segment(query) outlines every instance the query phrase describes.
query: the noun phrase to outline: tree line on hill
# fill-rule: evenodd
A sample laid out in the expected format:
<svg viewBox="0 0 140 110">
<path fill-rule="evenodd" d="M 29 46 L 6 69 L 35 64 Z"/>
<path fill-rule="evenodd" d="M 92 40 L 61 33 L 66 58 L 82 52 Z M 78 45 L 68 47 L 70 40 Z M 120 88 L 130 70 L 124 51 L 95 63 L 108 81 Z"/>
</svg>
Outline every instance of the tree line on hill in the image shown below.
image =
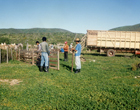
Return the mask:
<svg viewBox="0 0 140 110">
<path fill-rule="evenodd" d="M 124 26 L 111 29 L 109 30 L 120 31 L 140 31 L 140 24 L 135 24 L 137 25 L 128 26 Z"/>
<path fill-rule="evenodd" d="M 65 43 L 63 42 L 68 41 L 69 44 L 72 43 L 75 37 L 81 38 L 85 35 L 81 33 L 73 33 L 69 31 L 64 29 L 54 28 L 40 28 L 24 29 L 15 29 L 11 28 L 9 29 L 0 29 L 0 43 L 4 43 L 4 42 L 8 44 L 11 43 L 21 43 L 25 45 L 26 45 L 27 41 L 30 44 L 34 45 L 37 40 L 41 42 L 41 38 L 45 36 L 47 37 L 47 41 L 50 43 L 54 44 L 61 43 Z M 135 24 L 137 25 L 128 26 L 124 26 L 116 28 L 111 29 L 109 30 L 120 31 L 140 31 L 140 24 Z"/>
<path fill-rule="evenodd" d="M 0 34 L 0 39 L 3 39 L 0 42 L 0 43 L 4 43 L 4 42 L 8 44 L 13 43 L 17 44 L 19 43 L 23 43 L 21 44 L 26 45 L 28 41 L 28 44 L 35 45 L 37 44 L 35 42 L 37 41 L 42 42 L 42 37 L 45 37 L 43 36 L 47 37 L 47 42 L 50 44 L 65 43 L 63 42 L 68 41 L 68 44 L 73 43 L 75 37 L 81 38 L 85 35 L 84 34 L 80 34 L 68 32 L 56 32 L 52 33 L 15 33 L 17 34 L 13 33 Z"/>
<path fill-rule="evenodd" d="M 14 34 L 23 33 L 52 33 L 61 32 L 65 32 L 72 33 L 69 31 L 64 29 L 54 28 L 38 28 L 24 29 L 17 29 L 11 28 L 9 29 L 0 29 L 0 34 L 9 34 L 7 33 L 11 34 L 10 33 Z"/>
</svg>

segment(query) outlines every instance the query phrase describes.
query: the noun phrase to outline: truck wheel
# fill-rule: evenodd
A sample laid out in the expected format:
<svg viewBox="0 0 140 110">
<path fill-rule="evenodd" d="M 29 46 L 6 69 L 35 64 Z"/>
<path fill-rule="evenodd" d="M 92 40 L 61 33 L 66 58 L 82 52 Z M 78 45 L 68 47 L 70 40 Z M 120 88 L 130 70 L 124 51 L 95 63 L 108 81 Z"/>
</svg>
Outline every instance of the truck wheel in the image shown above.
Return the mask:
<svg viewBox="0 0 140 110">
<path fill-rule="evenodd" d="M 110 57 L 116 56 L 115 55 L 115 51 L 113 49 L 109 49 L 107 52 L 107 56 Z"/>
</svg>

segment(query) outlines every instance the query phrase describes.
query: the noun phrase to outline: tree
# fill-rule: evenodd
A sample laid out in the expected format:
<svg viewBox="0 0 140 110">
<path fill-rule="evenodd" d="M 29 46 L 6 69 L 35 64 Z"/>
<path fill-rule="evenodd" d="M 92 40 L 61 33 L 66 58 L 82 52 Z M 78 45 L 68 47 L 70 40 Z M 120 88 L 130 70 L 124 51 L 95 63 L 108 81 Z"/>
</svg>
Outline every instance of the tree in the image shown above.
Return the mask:
<svg viewBox="0 0 140 110">
<path fill-rule="evenodd" d="M 6 44 L 10 44 L 10 40 L 7 38 L 1 37 L 0 39 L 0 43 L 4 43 L 5 41 Z"/>
</svg>

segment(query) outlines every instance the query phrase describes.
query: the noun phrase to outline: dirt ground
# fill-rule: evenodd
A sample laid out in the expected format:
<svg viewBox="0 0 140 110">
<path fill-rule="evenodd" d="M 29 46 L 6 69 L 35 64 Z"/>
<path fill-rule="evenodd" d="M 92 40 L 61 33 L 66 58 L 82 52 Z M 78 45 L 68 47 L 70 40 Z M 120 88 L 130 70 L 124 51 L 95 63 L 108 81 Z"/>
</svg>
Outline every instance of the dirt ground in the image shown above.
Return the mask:
<svg viewBox="0 0 140 110">
<path fill-rule="evenodd" d="M 23 82 L 19 79 L 0 79 L 0 82 L 7 83 L 9 83 L 11 86 L 19 84 L 21 82 Z"/>
</svg>

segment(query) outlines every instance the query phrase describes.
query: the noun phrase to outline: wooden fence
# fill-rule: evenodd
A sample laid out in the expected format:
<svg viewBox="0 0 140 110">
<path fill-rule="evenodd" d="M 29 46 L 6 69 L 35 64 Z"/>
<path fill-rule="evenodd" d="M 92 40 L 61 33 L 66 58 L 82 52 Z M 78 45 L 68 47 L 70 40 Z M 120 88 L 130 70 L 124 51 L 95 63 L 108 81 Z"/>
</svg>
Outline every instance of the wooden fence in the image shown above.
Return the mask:
<svg viewBox="0 0 140 110">
<path fill-rule="evenodd" d="M 0 64 L 3 62 L 7 62 L 8 64 L 9 60 L 14 60 L 15 58 L 15 56 L 14 56 L 16 52 L 13 48 L 10 48 L 8 47 L 4 49 L 2 48 L 0 48 Z"/>
<path fill-rule="evenodd" d="M 55 49 L 54 49 L 50 51 L 49 60 L 49 66 L 50 68 L 59 70 L 59 50 Z"/>
<path fill-rule="evenodd" d="M 29 50 L 31 51 L 23 50 L 18 49 L 17 54 L 16 52 L 16 56 L 17 60 L 22 61 L 28 63 L 32 63 L 30 64 L 40 66 L 41 60 L 41 52 L 34 51 L 36 50 L 34 49 Z M 59 50 L 54 49 L 50 51 L 49 60 L 49 68 L 59 70 Z"/>
<path fill-rule="evenodd" d="M 35 65 L 40 66 L 41 60 L 41 52 L 38 52 L 34 50 L 36 49 L 32 49 L 29 51 L 25 50 L 21 50 L 19 47 L 17 50 L 12 49 L 14 48 L 9 48 L 9 47 L 5 49 L 1 49 L 0 47 L 0 64 L 3 62 L 7 62 L 8 64 L 9 60 L 15 60 L 15 59 L 19 61 L 22 61 L 28 63 L 32 63 L 30 64 Z M 53 69 L 59 70 L 59 50 L 55 49 L 54 49 L 50 51 L 49 60 L 49 67 Z"/>
</svg>

